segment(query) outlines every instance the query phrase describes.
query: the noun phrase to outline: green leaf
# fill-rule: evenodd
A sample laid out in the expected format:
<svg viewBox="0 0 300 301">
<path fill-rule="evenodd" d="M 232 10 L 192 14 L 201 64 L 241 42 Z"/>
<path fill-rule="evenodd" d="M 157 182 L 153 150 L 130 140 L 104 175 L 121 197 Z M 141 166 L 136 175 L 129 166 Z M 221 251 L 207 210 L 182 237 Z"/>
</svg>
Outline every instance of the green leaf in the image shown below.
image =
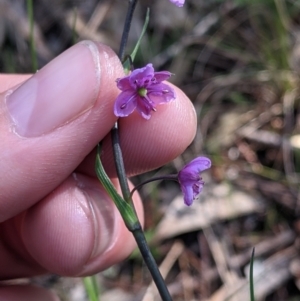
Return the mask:
<svg viewBox="0 0 300 301">
<path fill-rule="evenodd" d="M 30 43 L 30 48 L 32 64 L 32 71 L 35 72 L 37 71 L 38 67 L 37 56 L 34 38 L 34 25 L 33 6 L 33 0 L 28 0 L 26 1 L 27 5 L 27 9 L 28 19 L 30 27 L 30 37 L 29 35 Z"/>
<path fill-rule="evenodd" d="M 118 209 L 128 229 L 131 231 L 135 230 L 135 229 L 139 223 L 134 207 L 129 203 L 124 200 L 118 193 L 115 188 L 110 179 L 107 175 L 102 164 L 100 157 L 100 152 L 101 148 L 99 144 L 98 146 L 96 160 L 95 170 L 98 178 L 104 187 L 109 196 L 111 197 Z"/>
<path fill-rule="evenodd" d="M 90 301 L 99 301 L 99 288 L 97 282 L 97 280 L 95 276 L 87 276 L 89 277 L 84 277 L 83 280 L 86 292 L 88 296 L 89 300 Z"/>
<path fill-rule="evenodd" d="M 250 285 L 250 299 L 251 301 L 255 301 L 254 284 L 254 278 L 253 271 L 254 259 L 255 249 L 253 248 L 250 264 L 250 273 L 249 277 Z"/>
<path fill-rule="evenodd" d="M 148 26 L 150 13 L 150 9 L 148 7 L 147 10 L 145 20 L 141 34 L 137 42 L 133 51 L 130 55 L 129 58 L 125 59 L 125 60 L 123 63 L 123 67 L 126 75 L 129 74 L 130 69 L 131 71 L 131 66 L 134 60 L 138 50 L 140 46 L 141 41 L 145 33 Z"/>
</svg>

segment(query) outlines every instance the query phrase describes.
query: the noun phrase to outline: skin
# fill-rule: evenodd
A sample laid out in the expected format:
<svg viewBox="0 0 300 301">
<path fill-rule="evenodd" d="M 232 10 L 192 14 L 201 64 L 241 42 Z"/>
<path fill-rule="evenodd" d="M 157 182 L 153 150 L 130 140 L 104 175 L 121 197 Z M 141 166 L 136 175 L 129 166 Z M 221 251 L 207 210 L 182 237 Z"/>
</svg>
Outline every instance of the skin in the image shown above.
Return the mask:
<svg viewBox="0 0 300 301">
<path fill-rule="evenodd" d="M 113 114 L 113 102 L 119 92 L 115 84 L 115 79 L 123 75 L 122 67 L 115 53 L 104 45 L 97 44 L 102 66 L 101 88 L 95 103 L 88 113 L 79 116 L 58 128 L 38 137 L 30 138 L 21 137 L 12 130 L 13 126 L 11 117 L 7 109 L 5 98 L 9 89 L 15 89 L 32 75 L 0 75 L 0 127 L 1 147 L 4 155 L 0 161 L 0 280 L 6 280 L 48 273 L 54 273 L 67 276 L 84 276 L 98 272 L 126 258 L 135 247 L 135 243 L 130 232 L 126 229 L 119 214 L 99 183 L 94 173 L 95 147 L 98 141 L 104 140 L 102 158 L 107 172 L 117 187 L 109 131 L 117 119 Z M 149 121 L 145 121 L 136 113 L 119 120 L 121 143 L 124 156 L 126 170 L 129 176 L 140 174 L 163 165 L 182 153 L 194 137 L 196 129 L 196 116 L 191 102 L 180 89 L 174 87 L 178 98 L 171 103 L 159 106 Z M 7 286 L 3 283 L 0 289 L 0 299 L 9 301 L 16 300 L 59 300 L 52 292 L 32 286 Z M 135 192 L 134 200 L 141 222 L 143 222 L 143 209 L 139 195 Z M 104 57 L 104 53 L 109 54 L 109 74 Z M 87 68 L 86 72 L 93 72 Z"/>
</svg>

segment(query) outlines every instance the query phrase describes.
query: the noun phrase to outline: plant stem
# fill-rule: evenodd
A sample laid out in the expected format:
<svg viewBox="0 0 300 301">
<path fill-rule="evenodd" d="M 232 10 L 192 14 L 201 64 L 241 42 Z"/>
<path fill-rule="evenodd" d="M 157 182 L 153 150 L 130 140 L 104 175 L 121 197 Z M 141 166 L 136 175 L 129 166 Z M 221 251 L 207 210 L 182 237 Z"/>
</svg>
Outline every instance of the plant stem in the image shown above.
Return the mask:
<svg viewBox="0 0 300 301">
<path fill-rule="evenodd" d="M 150 272 L 159 292 L 161 297 L 163 301 L 173 301 L 161 274 L 147 244 L 147 242 L 140 224 L 139 221 L 127 228 L 133 233 L 133 234 L 138 246 L 142 256 Z M 117 173 L 120 185 L 125 202 L 130 204 L 134 213 L 135 211 L 134 206 L 132 200 L 130 191 L 125 170 L 122 152 L 121 150 L 118 129 L 118 123 L 117 121 L 111 131 L 112 142 L 115 162 Z M 119 52 L 119 57 L 121 61 L 123 61 L 132 19 L 135 8 L 138 0 L 129 0 L 129 4 L 128 8 L 121 41 Z"/>
<path fill-rule="evenodd" d="M 163 301 L 172 301 L 172 298 L 167 288 L 163 278 L 152 255 L 148 245 L 142 229 L 140 225 L 139 224 L 139 228 L 138 228 L 133 231 L 132 232 L 135 239 L 138 245 L 139 249 L 148 268 L 152 276 L 154 283 L 155 283 L 161 297 Z"/>
<path fill-rule="evenodd" d="M 118 129 L 118 123 L 117 121 L 111 131 L 112 142 L 113 146 L 114 159 L 115 161 L 116 169 L 119 181 L 123 196 L 126 202 L 131 202 L 131 196 L 126 174 L 124 164 L 123 157 L 120 145 Z"/>
<path fill-rule="evenodd" d="M 158 290 L 163 301 L 172 301 L 171 296 L 167 288 L 163 278 L 152 255 L 143 232 L 143 231 L 139 222 L 136 222 L 133 227 L 129 224 L 127 225 L 128 229 L 132 232 L 134 237 L 136 241 L 142 256 L 151 274 L 154 282 Z M 132 200 L 131 195 L 128 184 L 125 170 L 124 165 L 122 153 L 119 141 L 118 128 L 118 123 L 116 122 L 111 132 L 112 136 L 113 148 L 116 168 L 122 192 L 125 202 L 130 203 L 133 210 L 135 210 Z M 174 176 L 168 177 L 174 180 Z"/>
<path fill-rule="evenodd" d="M 133 193 L 144 185 L 148 183 L 160 180 L 172 180 L 178 182 L 178 175 L 176 174 L 172 174 L 174 175 L 161 176 L 150 178 L 150 179 L 143 182 L 134 187 L 130 193 L 130 194 L 132 198 Z"/>
<path fill-rule="evenodd" d="M 127 46 L 128 37 L 130 30 L 131 23 L 134 11 L 138 0 L 129 0 L 129 6 L 128 8 L 124 26 L 121 40 L 120 47 L 118 55 L 121 61 L 123 61 L 125 52 L 126 44 Z"/>
<path fill-rule="evenodd" d="M 86 291 L 89 299 L 89 301 L 99 301 L 99 290 L 96 277 L 95 275 L 93 276 L 84 277 L 83 280 L 85 288 Z"/>
<path fill-rule="evenodd" d="M 118 123 L 117 121 L 111 131 L 111 135 L 112 139 L 114 156 L 117 173 L 119 179 L 120 185 L 124 199 L 129 203 L 131 199 L 130 191 L 127 180 L 123 159 L 122 153 L 119 140 L 118 127 Z M 129 4 L 126 17 L 121 40 L 119 52 L 118 56 L 121 61 L 124 59 L 125 50 L 127 43 L 134 11 L 138 0 L 129 0 Z"/>
<path fill-rule="evenodd" d="M 249 279 L 250 285 L 250 299 L 251 301 L 255 301 L 254 283 L 254 279 L 253 270 L 254 260 L 255 248 L 253 248 L 251 257 L 250 266 L 250 273 L 249 277 L 250 281 Z"/>
<path fill-rule="evenodd" d="M 36 72 L 38 67 L 36 52 L 35 46 L 34 35 L 34 25 L 33 6 L 33 0 L 27 0 L 27 11 L 30 29 L 30 48 L 31 54 L 32 66 L 33 72 Z"/>
</svg>

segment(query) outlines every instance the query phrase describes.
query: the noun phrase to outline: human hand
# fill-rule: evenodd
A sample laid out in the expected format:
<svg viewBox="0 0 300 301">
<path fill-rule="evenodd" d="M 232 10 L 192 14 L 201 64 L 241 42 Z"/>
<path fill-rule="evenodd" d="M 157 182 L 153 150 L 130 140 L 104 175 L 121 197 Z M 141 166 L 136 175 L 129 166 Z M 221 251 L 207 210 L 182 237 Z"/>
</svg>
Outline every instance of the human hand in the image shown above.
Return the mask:
<svg viewBox="0 0 300 301">
<path fill-rule="evenodd" d="M 100 140 L 104 140 L 102 158 L 105 169 L 116 185 L 114 165 L 109 132 L 116 120 L 113 111 L 113 104 L 119 92 L 114 81 L 123 75 L 123 68 L 117 57 L 110 48 L 103 45 L 85 41 L 74 46 L 59 56 L 34 75 L 0 75 L 0 125 L 1 147 L 0 170 L 0 254 L 0 280 L 24 277 L 29 277 L 44 273 L 53 273 L 70 276 L 82 276 L 95 273 L 108 267 L 128 256 L 135 246 L 131 233 L 125 227 L 123 221 L 113 203 L 102 188 L 94 173 L 95 155 L 95 146 Z M 159 107 L 158 111 L 153 114 L 150 121 L 145 121 L 137 113 L 120 120 L 120 134 L 126 169 L 130 176 L 156 168 L 170 161 L 183 152 L 195 135 L 196 125 L 196 117 L 191 101 L 175 86 L 177 97 L 175 101 Z M 33 287 L 0 287 L 0 300 L 56 300 L 52 294 Z M 141 222 L 143 218 L 141 201 L 136 193 L 134 200 Z"/>
</svg>

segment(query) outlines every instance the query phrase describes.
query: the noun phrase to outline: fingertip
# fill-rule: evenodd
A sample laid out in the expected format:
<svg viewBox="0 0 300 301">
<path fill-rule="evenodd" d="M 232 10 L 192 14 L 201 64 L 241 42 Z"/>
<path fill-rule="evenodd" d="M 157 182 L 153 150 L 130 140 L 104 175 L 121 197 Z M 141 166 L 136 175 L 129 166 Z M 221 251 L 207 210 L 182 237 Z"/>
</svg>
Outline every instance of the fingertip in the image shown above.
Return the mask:
<svg viewBox="0 0 300 301">
<path fill-rule="evenodd" d="M 61 275 L 74 275 L 79 271 L 91 254 L 95 237 L 93 225 L 93 213 L 85 194 L 81 190 L 77 188 L 74 179 L 70 178 L 49 195 L 34 206 L 28 209 L 23 219 L 22 230 L 22 239 L 28 252 L 35 261 L 46 270 Z"/>
<path fill-rule="evenodd" d="M 46 270 L 60 275 L 73 276 L 96 273 L 127 257 L 134 248 L 135 244 L 132 235 L 127 229 L 116 207 L 100 185 L 98 179 L 76 174 L 43 200 L 28 210 L 23 220 L 22 231 L 22 239 L 27 251 L 36 262 Z M 142 206 L 137 194 L 135 198 L 139 215 L 143 222 Z"/>
<path fill-rule="evenodd" d="M 22 300 L 31 301 L 41 301 L 39 300 L 48 301 L 59 301 L 59 299 L 57 295 L 53 292 L 51 290 L 47 290 L 43 288 L 31 285 L 15 285 L 13 286 L 4 286 L 0 287 L 0 300 L 11 301 L 18 301 Z"/>
<path fill-rule="evenodd" d="M 83 276 L 90 275 L 97 272 L 104 270 L 113 265 L 120 262 L 125 259 L 129 256 L 136 246 L 136 243 L 132 234 L 126 227 L 122 218 L 118 210 L 114 207 L 116 213 L 115 218 L 115 223 L 114 238 L 111 242 L 106 251 L 99 255 L 93 257 L 89 259 L 87 263 L 82 270 L 77 276 Z M 133 201 L 139 220 L 142 226 L 144 223 L 144 216 L 143 205 L 139 195 L 136 192 L 133 196 Z M 133 187 L 132 183 L 128 182 L 131 190 Z M 117 181 L 113 181 L 116 187 L 118 187 Z"/>
<path fill-rule="evenodd" d="M 118 88 L 114 85 L 116 78 L 123 75 L 122 65 L 117 56 L 110 48 L 102 44 L 85 41 L 75 45 L 56 58 L 18 87 L 0 95 L 0 126 L 2 153 L 2 158 L 0 162 L 1 172 L 4 176 L 0 184 L 1 195 L 0 202 L 0 221 L 4 221 L 32 206 L 47 195 L 64 180 L 75 169 L 97 144 L 110 130 L 117 118 L 113 113 L 113 107 L 114 101 L 118 94 Z M 6 77 L 6 87 L 27 78 L 15 75 Z M 0 84 L 4 82 L 3 78 L 0 78 Z"/>
<path fill-rule="evenodd" d="M 193 140 L 196 134 L 197 122 L 196 112 L 192 103 L 182 90 L 172 85 L 176 93 L 176 99 L 166 104 L 161 105 L 157 107 L 157 111 L 152 113 L 150 120 L 145 120 L 136 112 L 125 118 L 119 118 L 119 129 L 120 143 L 122 150 L 127 174 L 131 176 L 145 172 L 159 167 L 171 161 L 181 154 Z M 111 150 L 111 139 L 108 135 L 103 142 L 103 160 L 105 168 L 110 176 L 115 176 L 114 159 Z"/>
</svg>

